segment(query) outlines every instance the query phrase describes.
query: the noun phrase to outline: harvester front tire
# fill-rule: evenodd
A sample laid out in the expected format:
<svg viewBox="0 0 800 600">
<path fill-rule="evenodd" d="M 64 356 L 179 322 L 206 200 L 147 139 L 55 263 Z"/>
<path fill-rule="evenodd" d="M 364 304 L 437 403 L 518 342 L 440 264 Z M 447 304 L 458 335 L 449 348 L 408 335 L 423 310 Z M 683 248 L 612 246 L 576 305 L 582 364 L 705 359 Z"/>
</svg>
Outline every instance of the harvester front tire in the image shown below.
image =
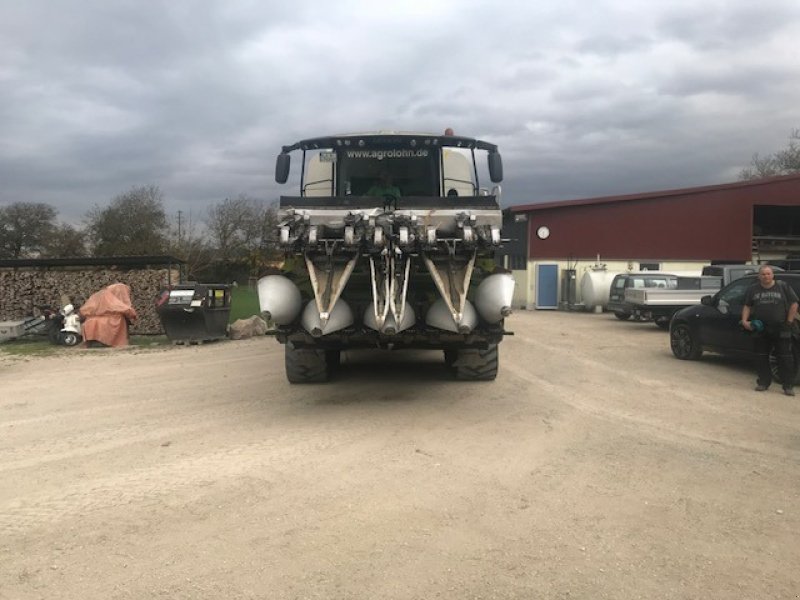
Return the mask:
<svg viewBox="0 0 800 600">
<path fill-rule="evenodd" d="M 329 370 L 328 357 L 325 350 L 302 349 L 291 348 L 287 344 L 285 347 L 285 369 L 287 378 L 290 383 L 322 383 L 327 381 L 329 377 Z"/>
<path fill-rule="evenodd" d="M 484 349 L 462 349 L 458 351 L 457 357 L 452 364 L 452 368 L 456 379 L 462 381 L 491 381 L 496 379 L 499 363 L 499 356 L 498 347 L 495 343 Z"/>
</svg>

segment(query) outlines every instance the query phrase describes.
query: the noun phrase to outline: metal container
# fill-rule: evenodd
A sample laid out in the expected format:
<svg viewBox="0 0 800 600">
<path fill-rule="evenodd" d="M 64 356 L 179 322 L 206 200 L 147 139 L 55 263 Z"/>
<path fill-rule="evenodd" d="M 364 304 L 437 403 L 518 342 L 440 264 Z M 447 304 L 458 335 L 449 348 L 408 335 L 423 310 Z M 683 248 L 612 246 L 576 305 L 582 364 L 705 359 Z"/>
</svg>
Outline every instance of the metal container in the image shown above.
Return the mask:
<svg viewBox="0 0 800 600">
<path fill-rule="evenodd" d="M 196 343 L 219 339 L 227 337 L 227 329 L 230 312 L 230 284 L 191 283 L 173 286 L 163 291 L 156 304 L 156 309 L 166 335 L 171 341 Z"/>
<path fill-rule="evenodd" d="M 587 310 L 595 310 L 598 306 L 605 309 L 609 301 L 610 290 L 612 281 L 619 271 L 609 271 L 605 269 L 593 269 L 585 272 L 581 280 L 580 287 L 580 297 Z"/>
</svg>

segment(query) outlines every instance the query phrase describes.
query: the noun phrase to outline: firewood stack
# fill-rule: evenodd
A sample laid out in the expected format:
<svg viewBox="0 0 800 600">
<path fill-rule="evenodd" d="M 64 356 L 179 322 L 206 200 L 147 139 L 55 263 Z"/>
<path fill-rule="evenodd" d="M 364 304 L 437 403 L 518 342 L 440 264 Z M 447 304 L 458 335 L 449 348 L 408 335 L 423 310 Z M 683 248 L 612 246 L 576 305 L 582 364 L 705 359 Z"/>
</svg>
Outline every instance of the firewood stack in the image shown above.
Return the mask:
<svg viewBox="0 0 800 600">
<path fill-rule="evenodd" d="M 165 269 L 134 269 L 130 270 L 82 267 L 62 270 L 22 269 L 8 270 L 0 269 L 0 321 L 20 319 L 36 313 L 36 306 L 62 307 L 65 296 L 78 307 L 92 294 L 113 283 L 124 283 L 131 287 L 131 296 L 138 318 L 131 328 L 131 334 L 159 334 L 163 332 L 155 307 L 155 301 L 170 279 L 172 283 L 178 283 L 178 272 Z"/>
</svg>

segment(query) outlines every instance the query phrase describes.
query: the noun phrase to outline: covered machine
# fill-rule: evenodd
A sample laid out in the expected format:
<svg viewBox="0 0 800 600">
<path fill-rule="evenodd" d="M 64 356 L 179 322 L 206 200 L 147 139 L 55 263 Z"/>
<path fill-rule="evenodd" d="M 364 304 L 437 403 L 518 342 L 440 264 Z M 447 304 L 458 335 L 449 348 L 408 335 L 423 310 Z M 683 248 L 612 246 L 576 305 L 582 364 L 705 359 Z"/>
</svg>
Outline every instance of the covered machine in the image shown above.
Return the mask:
<svg viewBox="0 0 800 600">
<path fill-rule="evenodd" d="M 137 314 L 131 302 L 129 286 L 123 283 L 113 283 L 92 295 L 79 309 L 80 316 L 84 319 L 83 328 L 83 338 L 87 344 L 99 344 L 112 347 L 127 346 L 129 339 L 128 332 L 129 324 L 137 318 Z"/>
<path fill-rule="evenodd" d="M 341 351 L 350 348 L 422 348 L 443 350 L 446 363 L 458 380 L 494 380 L 498 369 L 498 344 L 506 333 L 503 320 L 510 314 L 514 285 L 512 276 L 495 265 L 494 252 L 501 244 L 501 212 L 498 201 L 499 185 L 490 190 L 480 187 L 479 170 L 488 170 L 488 178 L 496 184 L 502 180 L 502 160 L 494 144 L 456 135 L 449 130 L 443 135 L 400 133 L 351 134 L 308 139 L 283 148 L 276 163 L 276 181 L 286 183 L 290 173 L 291 152 L 302 151 L 298 196 L 281 196 L 278 238 L 286 257 L 281 274 L 264 277 L 257 283 L 261 313 L 276 326 L 276 338 L 285 345 L 286 377 L 293 383 L 326 381 L 339 360 Z M 489 156 L 484 166 L 476 160 L 477 152 Z"/>
</svg>

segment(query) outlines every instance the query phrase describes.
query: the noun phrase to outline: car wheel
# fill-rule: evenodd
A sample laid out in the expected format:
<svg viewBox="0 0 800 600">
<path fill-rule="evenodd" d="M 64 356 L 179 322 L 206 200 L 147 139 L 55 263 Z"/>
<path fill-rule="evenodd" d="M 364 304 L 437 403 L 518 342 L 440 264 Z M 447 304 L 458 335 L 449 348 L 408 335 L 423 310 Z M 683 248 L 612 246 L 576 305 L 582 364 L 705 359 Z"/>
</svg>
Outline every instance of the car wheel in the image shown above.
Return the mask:
<svg viewBox="0 0 800 600">
<path fill-rule="evenodd" d="M 630 319 L 631 315 L 632 314 L 616 311 L 618 312 L 614 312 L 615 317 L 620 320 L 626 320 Z"/>
<path fill-rule="evenodd" d="M 682 360 L 696 360 L 700 358 L 702 354 L 702 347 L 687 324 L 680 323 L 673 326 L 670 331 L 670 343 L 671 349 L 675 357 Z"/>
</svg>

